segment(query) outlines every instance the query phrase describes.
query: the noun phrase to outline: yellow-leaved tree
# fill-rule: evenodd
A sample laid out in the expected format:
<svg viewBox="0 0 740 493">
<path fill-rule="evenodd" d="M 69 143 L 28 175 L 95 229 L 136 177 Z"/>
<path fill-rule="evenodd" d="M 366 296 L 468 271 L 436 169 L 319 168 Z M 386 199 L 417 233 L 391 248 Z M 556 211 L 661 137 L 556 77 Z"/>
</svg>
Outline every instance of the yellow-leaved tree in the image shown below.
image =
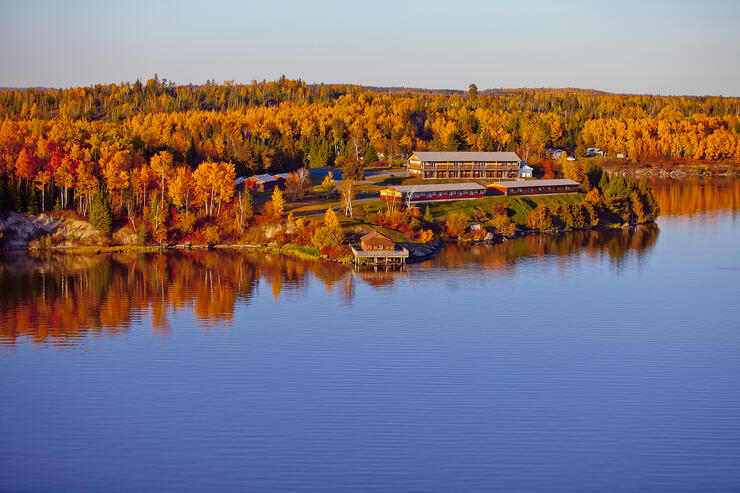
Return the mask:
<svg viewBox="0 0 740 493">
<path fill-rule="evenodd" d="M 279 187 L 275 187 L 271 199 L 272 203 L 273 213 L 275 217 L 280 217 L 284 212 L 285 205 L 285 201 L 284 196 Z"/>
<path fill-rule="evenodd" d="M 340 227 L 339 219 L 333 209 L 331 208 L 327 208 L 324 217 L 324 222 L 325 226 L 332 228 L 336 228 Z"/>
<path fill-rule="evenodd" d="M 161 198 L 160 207 L 164 208 L 165 188 L 165 184 L 166 176 L 170 173 L 173 161 L 173 155 L 167 151 L 161 151 L 151 157 L 150 164 L 151 168 L 157 175 L 160 180 L 160 188 Z"/>
</svg>

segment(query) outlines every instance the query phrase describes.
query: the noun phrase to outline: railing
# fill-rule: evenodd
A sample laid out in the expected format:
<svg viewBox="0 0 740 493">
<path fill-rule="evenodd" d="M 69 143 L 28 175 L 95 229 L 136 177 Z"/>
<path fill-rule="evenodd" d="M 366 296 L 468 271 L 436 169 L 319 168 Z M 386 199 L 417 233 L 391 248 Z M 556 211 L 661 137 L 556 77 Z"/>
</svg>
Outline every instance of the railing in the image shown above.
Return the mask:
<svg viewBox="0 0 740 493">
<path fill-rule="evenodd" d="M 395 258 L 404 259 L 409 257 L 409 251 L 403 247 L 392 250 L 378 251 L 369 251 L 359 250 L 352 246 L 351 247 L 352 252 L 356 258 Z"/>
</svg>

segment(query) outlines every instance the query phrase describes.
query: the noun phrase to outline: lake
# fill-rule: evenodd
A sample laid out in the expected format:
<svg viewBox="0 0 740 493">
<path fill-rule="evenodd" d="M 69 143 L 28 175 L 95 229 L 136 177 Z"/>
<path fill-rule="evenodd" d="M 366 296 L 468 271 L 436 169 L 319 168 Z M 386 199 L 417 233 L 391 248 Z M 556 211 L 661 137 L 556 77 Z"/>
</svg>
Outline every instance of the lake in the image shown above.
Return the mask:
<svg viewBox="0 0 740 493">
<path fill-rule="evenodd" d="M 195 251 L 140 255 L 31 257 L 23 253 L 4 253 L 0 263 L 0 491 L 692 491 L 740 491 L 740 181 L 716 180 L 652 181 L 664 213 L 656 224 L 635 229 L 529 236 L 493 246 L 447 247 L 434 259 L 397 271 L 355 271 L 338 265 L 236 251 Z"/>
</svg>

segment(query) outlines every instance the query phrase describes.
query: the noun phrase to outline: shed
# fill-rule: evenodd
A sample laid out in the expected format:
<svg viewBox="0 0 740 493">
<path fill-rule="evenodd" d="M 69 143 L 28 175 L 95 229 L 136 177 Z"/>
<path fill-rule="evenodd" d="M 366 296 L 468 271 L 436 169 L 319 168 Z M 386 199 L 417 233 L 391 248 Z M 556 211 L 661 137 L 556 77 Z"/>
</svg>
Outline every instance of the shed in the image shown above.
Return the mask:
<svg viewBox="0 0 740 493">
<path fill-rule="evenodd" d="M 520 163 L 519 176 L 521 178 L 532 178 L 534 169 L 528 165 L 524 162 Z"/>
</svg>

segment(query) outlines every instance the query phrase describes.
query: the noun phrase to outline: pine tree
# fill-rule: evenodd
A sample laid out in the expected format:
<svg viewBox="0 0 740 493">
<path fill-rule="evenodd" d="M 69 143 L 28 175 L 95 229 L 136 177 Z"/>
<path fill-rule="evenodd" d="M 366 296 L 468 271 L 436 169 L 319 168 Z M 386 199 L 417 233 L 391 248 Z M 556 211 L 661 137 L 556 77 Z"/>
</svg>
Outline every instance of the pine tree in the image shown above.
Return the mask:
<svg viewBox="0 0 740 493">
<path fill-rule="evenodd" d="M 26 212 L 31 215 L 35 215 L 39 213 L 40 207 L 40 198 L 36 187 L 31 187 L 30 195 L 29 193 L 26 208 Z"/>
<path fill-rule="evenodd" d="M 445 145 L 447 151 L 467 151 L 470 147 L 469 143 L 464 133 L 460 129 L 456 129 L 448 135 L 446 140 Z"/>
<path fill-rule="evenodd" d="M 90 209 L 89 221 L 92 226 L 104 232 L 108 233 L 112 231 L 112 214 L 108 202 L 102 194 L 98 193 L 93 199 Z"/>
<path fill-rule="evenodd" d="M 370 165 L 379 161 L 379 159 L 376 151 L 372 144 L 368 144 L 364 156 L 364 165 L 366 166 Z"/>
<path fill-rule="evenodd" d="M 8 211 L 14 209 L 14 200 L 12 192 L 9 186 L 4 179 L 0 184 L 0 212 Z"/>
<path fill-rule="evenodd" d="M 434 220 L 429 205 L 427 204 L 423 218 L 423 220 L 426 225 L 430 225 L 432 224 Z"/>
</svg>

